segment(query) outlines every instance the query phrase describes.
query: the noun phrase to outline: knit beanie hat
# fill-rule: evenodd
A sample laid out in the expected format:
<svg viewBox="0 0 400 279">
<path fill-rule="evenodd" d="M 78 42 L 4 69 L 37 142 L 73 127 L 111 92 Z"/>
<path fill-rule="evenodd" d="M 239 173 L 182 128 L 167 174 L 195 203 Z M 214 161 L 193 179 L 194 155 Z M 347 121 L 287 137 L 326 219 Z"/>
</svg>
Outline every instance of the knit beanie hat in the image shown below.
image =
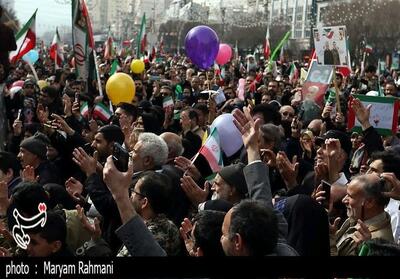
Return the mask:
<svg viewBox="0 0 400 279">
<path fill-rule="evenodd" d="M 19 146 L 23 148 L 42 159 L 46 159 L 47 147 L 45 143 L 41 140 L 35 136 L 33 136 L 23 140 Z"/>
</svg>

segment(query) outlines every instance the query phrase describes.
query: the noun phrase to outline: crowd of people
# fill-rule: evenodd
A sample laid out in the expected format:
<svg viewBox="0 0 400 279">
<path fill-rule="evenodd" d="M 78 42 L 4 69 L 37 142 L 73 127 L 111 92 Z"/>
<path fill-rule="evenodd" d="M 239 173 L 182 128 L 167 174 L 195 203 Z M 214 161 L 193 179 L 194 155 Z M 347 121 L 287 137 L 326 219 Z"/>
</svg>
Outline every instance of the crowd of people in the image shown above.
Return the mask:
<svg viewBox="0 0 400 279">
<path fill-rule="evenodd" d="M 367 66 L 363 74 L 355 68 L 349 77 L 335 74 L 335 84 L 339 89 L 340 103 L 328 102 L 329 91 L 322 106 L 310 106 L 301 99 L 301 80 L 290 77 L 288 63 L 278 63 L 277 71 L 271 71 L 266 60 L 255 61 L 254 56 L 241 60 L 237 57 L 220 69 L 200 70 L 186 56 L 164 53 L 152 61 L 146 60 L 145 73 L 132 75 L 129 67 L 132 57 L 127 55 L 113 57 L 118 61 L 118 71 L 130 74 L 135 83 L 135 95 L 131 102 L 114 104 L 111 118 L 105 119 L 94 112 L 94 106 L 101 104 L 110 107 L 105 88 L 113 60 L 98 56 L 100 83 L 90 83 L 77 77 L 69 56 L 62 68 L 57 69 L 46 51 L 42 49 L 40 59 L 34 64 L 40 84 L 23 60 L 11 65 L 2 61 L 0 65 L 1 98 L 5 108 L 4 112 L 6 139 L 0 155 L 0 210 L 1 224 L 0 255 L 5 256 L 57 257 L 64 256 L 114 257 L 139 256 L 301 256 L 400 255 L 399 241 L 400 235 L 400 140 L 397 134 L 382 137 L 369 121 L 370 108 L 352 95 L 373 93 L 381 86 L 388 97 L 398 97 L 398 72 L 388 70 L 377 77 L 375 66 Z M 244 145 L 231 156 L 223 155 L 223 167 L 214 174 L 205 157 L 198 156 L 214 120 L 222 114 L 232 114 Z M 33 218 L 41 212 L 40 204 L 46 204 L 47 218 L 45 225 L 24 230 L 30 239 L 26 249 L 18 247 L 13 230 L 18 221 L 15 215 L 16 210 L 26 218 Z M 347 131 L 347 113 L 351 106 L 362 128 L 360 133 Z M 129 153 L 128 167 L 124 168 L 117 153 Z M 162 106 L 166 97 L 172 97 L 173 107 Z M 243 97 L 239 94 L 240 80 L 245 80 Z M 222 93 L 226 100 L 218 103 L 215 97 Z M 306 63 L 296 63 L 298 68 L 307 68 Z M 20 89 L 12 86 L 21 80 Z M 81 109 L 87 104 L 88 112 Z"/>
</svg>

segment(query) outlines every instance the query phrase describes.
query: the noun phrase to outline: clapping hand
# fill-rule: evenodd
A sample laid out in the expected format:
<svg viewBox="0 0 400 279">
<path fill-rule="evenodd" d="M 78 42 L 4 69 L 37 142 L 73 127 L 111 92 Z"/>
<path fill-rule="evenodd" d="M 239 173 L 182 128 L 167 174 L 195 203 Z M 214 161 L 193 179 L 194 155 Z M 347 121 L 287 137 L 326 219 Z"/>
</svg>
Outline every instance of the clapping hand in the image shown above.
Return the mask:
<svg viewBox="0 0 400 279">
<path fill-rule="evenodd" d="M 233 110 L 234 121 L 233 119 L 235 125 L 238 129 L 242 135 L 243 142 L 246 148 L 249 148 L 250 146 L 258 148 L 259 130 L 261 123 L 261 119 L 254 121 L 250 113 L 250 107 L 243 107 L 244 113 L 238 109 Z"/>
<path fill-rule="evenodd" d="M 94 156 L 93 157 L 89 155 L 85 152 L 83 148 L 79 147 L 79 148 L 73 150 L 73 160 L 81 169 L 86 175 L 88 177 L 93 174 L 96 173 L 98 153 L 97 151 L 94 152 Z"/>
<path fill-rule="evenodd" d="M 82 195 L 83 187 L 82 183 L 73 177 L 71 177 L 65 182 L 65 186 L 67 191 L 74 201 L 79 204 L 84 205 L 85 203 L 85 199 Z"/>
<path fill-rule="evenodd" d="M 201 175 L 199 171 L 195 165 L 188 159 L 182 156 L 179 156 L 174 159 L 175 167 L 176 167 L 183 171 L 185 175 L 190 176 L 196 181 L 200 179 L 201 177 Z"/>
<path fill-rule="evenodd" d="M 372 105 L 370 104 L 366 107 L 364 107 L 364 106 L 359 99 L 353 99 L 352 103 L 351 104 L 353 110 L 354 110 L 357 120 L 361 123 L 363 130 L 365 130 L 372 126 L 371 125 L 369 121 L 370 113 L 370 112 Z"/>
<path fill-rule="evenodd" d="M 181 186 L 186 195 L 192 203 L 193 205 L 197 206 L 201 203 L 206 201 L 210 190 L 210 184 L 207 182 L 205 182 L 204 189 L 201 189 L 194 181 L 191 177 L 186 175 L 181 178 Z"/>
<path fill-rule="evenodd" d="M 294 156 L 291 163 L 287 156 L 285 152 L 280 151 L 277 156 L 277 166 L 282 178 L 284 181 L 286 185 L 289 190 L 296 186 L 297 184 L 297 177 L 299 169 L 299 164 L 297 161 L 297 156 Z"/>
<path fill-rule="evenodd" d="M 39 176 L 35 176 L 35 168 L 29 165 L 22 170 L 21 177 L 24 182 L 35 182 L 39 181 Z"/>
<path fill-rule="evenodd" d="M 181 236 L 184 241 L 187 252 L 188 250 L 189 255 L 193 257 L 200 256 L 198 252 L 200 252 L 198 248 L 196 252 L 195 245 L 195 244 L 191 236 L 191 232 L 193 228 L 193 226 L 191 222 L 188 218 L 185 218 L 181 224 L 181 226 L 179 230 Z"/>
<path fill-rule="evenodd" d="M 102 234 L 100 227 L 100 222 L 97 217 L 94 219 L 94 223 L 92 225 L 89 221 L 87 217 L 84 212 L 84 209 L 79 205 L 76 206 L 76 207 L 78 214 L 79 220 L 80 218 L 81 223 L 86 230 L 90 233 L 92 240 L 97 240 L 101 238 L 101 232 Z"/>
</svg>

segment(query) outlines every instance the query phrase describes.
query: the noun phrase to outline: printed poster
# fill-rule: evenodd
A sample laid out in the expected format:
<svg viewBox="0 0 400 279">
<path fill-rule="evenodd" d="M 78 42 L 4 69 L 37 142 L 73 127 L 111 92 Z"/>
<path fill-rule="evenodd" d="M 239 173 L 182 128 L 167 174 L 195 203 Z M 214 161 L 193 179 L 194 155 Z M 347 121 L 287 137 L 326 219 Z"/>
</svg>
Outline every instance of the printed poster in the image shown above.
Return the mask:
<svg viewBox="0 0 400 279">
<path fill-rule="evenodd" d="M 391 97 L 383 97 L 360 95 L 353 95 L 354 98 L 358 98 L 366 108 L 370 104 L 372 105 L 370 113 L 369 123 L 376 129 L 379 134 L 384 135 L 391 135 L 397 133 L 398 126 L 398 122 L 399 102 L 397 98 Z M 355 131 L 361 132 L 361 125 L 357 119 L 356 119 L 354 111 L 349 107 L 348 127 L 350 130 Z"/>
<path fill-rule="evenodd" d="M 352 66 L 349 65 L 347 41 L 346 28 L 345 26 L 335 26 L 333 27 L 327 27 L 317 28 L 313 30 L 314 34 L 314 41 L 317 59 L 317 63 L 320 65 L 347 66 Z"/>
</svg>

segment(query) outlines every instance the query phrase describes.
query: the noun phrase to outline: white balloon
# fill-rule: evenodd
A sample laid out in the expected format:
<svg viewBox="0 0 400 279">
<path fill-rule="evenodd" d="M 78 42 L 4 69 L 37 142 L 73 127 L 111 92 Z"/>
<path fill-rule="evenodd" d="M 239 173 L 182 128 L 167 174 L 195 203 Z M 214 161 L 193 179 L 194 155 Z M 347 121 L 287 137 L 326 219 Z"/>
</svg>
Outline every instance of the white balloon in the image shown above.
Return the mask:
<svg viewBox="0 0 400 279">
<path fill-rule="evenodd" d="M 232 119 L 234 119 L 232 114 L 222 114 L 215 119 L 211 126 L 210 130 L 212 131 L 214 127 L 217 128 L 218 133 L 220 141 L 221 148 L 224 152 L 227 157 L 229 157 L 236 153 L 243 146 L 243 142 L 242 137 L 240 132 L 234 124 Z"/>
</svg>

